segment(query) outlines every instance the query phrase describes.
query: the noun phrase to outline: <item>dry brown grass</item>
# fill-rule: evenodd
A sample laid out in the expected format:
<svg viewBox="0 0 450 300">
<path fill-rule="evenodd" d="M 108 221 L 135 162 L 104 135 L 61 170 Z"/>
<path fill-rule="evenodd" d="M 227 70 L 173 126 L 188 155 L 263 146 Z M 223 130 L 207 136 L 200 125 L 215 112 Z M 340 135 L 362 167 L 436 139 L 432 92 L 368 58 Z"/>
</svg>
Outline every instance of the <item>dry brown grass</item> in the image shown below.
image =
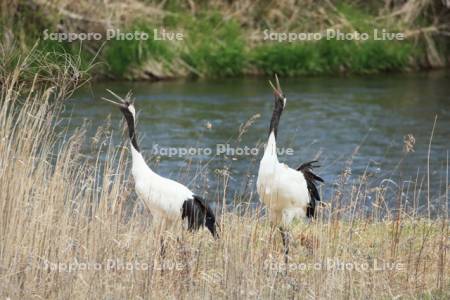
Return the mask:
<svg viewBox="0 0 450 300">
<path fill-rule="evenodd" d="M 2 79 L 0 112 L 0 297 L 13 299 L 30 298 L 112 299 L 139 298 L 302 298 L 434 298 L 449 297 L 449 236 L 448 211 L 436 219 L 422 219 L 406 209 L 382 215 L 376 208 L 369 216 L 357 210 L 359 189 L 355 190 L 349 205 L 337 205 L 338 193 L 331 206 L 324 208 L 318 219 L 310 224 L 297 223 L 292 229 L 293 242 L 289 266 L 284 265 L 279 234 L 272 231 L 260 212 L 249 209 L 238 214 L 235 208 L 224 209 L 220 217 L 221 239 L 215 242 L 206 231 L 194 235 L 186 232 L 168 233 L 169 245 L 164 260 L 159 255 L 160 233 L 153 230 L 149 214 L 137 203 L 127 173 L 129 150 L 112 146 L 107 131 L 100 129 L 95 138 L 89 139 L 82 128 L 69 135 L 64 128 L 59 128 L 58 104 L 66 98 L 67 93 L 54 93 L 60 86 L 55 85 L 42 89 L 36 87 L 21 91 L 20 68 Z M 86 156 L 79 152 L 82 142 L 92 143 L 98 155 Z M 108 265 L 112 261 L 134 264 L 134 268 Z M 375 203 L 383 205 L 383 192 L 379 192 Z M 344 268 L 332 263 L 349 263 Z M 448 208 L 448 196 L 442 204 Z M 105 160 L 100 159 L 101 154 L 107 155 Z"/>
</svg>

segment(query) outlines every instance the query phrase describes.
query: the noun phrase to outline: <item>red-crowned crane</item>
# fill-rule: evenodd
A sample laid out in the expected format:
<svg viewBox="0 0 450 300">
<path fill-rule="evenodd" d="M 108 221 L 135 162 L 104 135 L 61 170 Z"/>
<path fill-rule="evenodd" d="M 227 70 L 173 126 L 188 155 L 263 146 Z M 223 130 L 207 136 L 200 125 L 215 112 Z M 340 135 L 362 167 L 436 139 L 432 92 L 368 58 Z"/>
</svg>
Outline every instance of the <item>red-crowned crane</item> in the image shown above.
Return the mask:
<svg viewBox="0 0 450 300">
<path fill-rule="evenodd" d="M 257 182 L 257 191 L 261 201 L 267 208 L 269 220 L 273 226 L 277 226 L 281 233 L 284 247 L 285 261 L 287 261 L 289 250 L 289 233 L 287 229 L 290 223 L 296 218 L 315 217 L 316 206 L 320 201 L 320 197 L 316 185 L 317 181 L 323 182 L 323 179 L 316 175 L 312 172 L 314 165 L 317 161 L 313 161 L 302 164 L 296 169 L 292 169 L 285 164 L 278 161 L 276 140 L 279 122 L 287 100 L 281 89 L 277 76 L 275 75 L 276 83 L 276 87 L 269 81 L 274 91 L 275 101 L 269 131 L 268 141 L 262 158 L 260 164 Z"/>
<path fill-rule="evenodd" d="M 130 99 L 132 95 L 130 93 L 123 99 L 108 89 L 108 91 L 121 102 L 120 103 L 104 98 L 103 99 L 118 106 L 125 118 L 127 123 L 132 159 L 132 174 L 134 178 L 136 192 L 138 196 L 150 210 L 155 220 L 168 227 L 179 221 L 187 219 L 188 229 L 192 231 L 205 227 L 210 231 L 214 238 L 218 238 L 215 216 L 212 210 L 205 200 L 194 193 L 184 185 L 175 181 L 161 176 L 154 172 L 146 163 L 140 151 L 138 144 L 135 126 L 136 116 L 136 112 L 134 104 Z M 164 252 L 163 238 L 162 240 L 161 252 Z"/>
</svg>

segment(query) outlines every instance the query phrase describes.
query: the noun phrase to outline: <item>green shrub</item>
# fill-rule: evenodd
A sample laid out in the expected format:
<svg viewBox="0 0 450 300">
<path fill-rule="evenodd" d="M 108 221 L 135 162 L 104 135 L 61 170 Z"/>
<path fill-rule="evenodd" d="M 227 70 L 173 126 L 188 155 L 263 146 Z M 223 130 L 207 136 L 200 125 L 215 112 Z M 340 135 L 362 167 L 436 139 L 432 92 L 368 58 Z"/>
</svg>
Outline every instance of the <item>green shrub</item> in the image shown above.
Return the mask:
<svg viewBox="0 0 450 300">
<path fill-rule="evenodd" d="M 155 41 L 153 38 L 153 31 L 155 27 L 143 22 L 137 22 L 134 25 L 127 29 L 121 30 L 122 33 L 131 32 L 144 32 L 148 33 L 148 39 L 144 40 L 133 39 L 125 41 L 116 39 L 112 39 L 107 42 L 106 48 L 104 53 L 104 57 L 112 73 L 117 77 L 123 76 L 129 67 L 137 67 L 151 57 L 155 59 L 165 60 L 169 60 L 173 58 L 174 54 L 168 41 Z"/>
<path fill-rule="evenodd" d="M 245 42 L 243 38 L 239 24 L 232 20 L 225 20 L 217 13 L 209 15 L 198 16 L 196 20 L 192 18 L 187 20 L 186 29 L 187 30 L 186 47 L 182 57 L 188 64 L 202 74 L 215 77 L 233 76 L 242 74 L 247 60 Z"/>
</svg>

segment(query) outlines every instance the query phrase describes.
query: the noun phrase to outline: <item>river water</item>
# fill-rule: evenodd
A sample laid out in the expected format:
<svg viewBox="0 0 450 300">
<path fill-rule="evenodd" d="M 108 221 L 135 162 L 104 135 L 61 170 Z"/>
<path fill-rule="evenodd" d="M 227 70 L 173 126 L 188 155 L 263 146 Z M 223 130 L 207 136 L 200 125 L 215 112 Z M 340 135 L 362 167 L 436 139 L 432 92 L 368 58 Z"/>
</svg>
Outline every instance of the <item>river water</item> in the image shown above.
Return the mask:
<svg viewBox="0 0 450 300">
<path fill-rule="evenodd" d="M 398 183 L 408 180 L 426 182 L 428 148 L 433 127 L 436 118 L 430 153 L 431 184 L 433 197 L 442 197 L 447 185 L 447 154 L 450 147 L 450 71 L 403 74 L 391 74 L 357 77 L 322 77 L 281 79 L 282 87 L 287 97 L 287 106 L 282 116 L 279 130 L 278 145 L 283 148 L 279 160 L 295 168 L 302 162 L 319 159 L 321 167 L 315 171 L 327 182 L 320 188 L 325 200 L 333 195 L 336 184 L 345 169 L 349 175 L 348 184 L 358 184 L 364 173 L 369 185 L 376 186 L 385 179 Z M 238 195 L 247 195 L 246 199 L 256 202 L 255 185 L 262 144 L 266 141 L 273 103 L 273 97 L 266 78 L 155 82 L 95 82 L 79 90 L 67 105 L 64 114 L 70 121 L 71 126 L 76 127 L 86 121 L 90 122 L 88 135 L 92 135 L 110 115 L 115 141 L 119 146 L 127 136 L 122 134 L 122 114 L 113 106 L 99 99 L 108 95 L 107 88 L 121 95 L 131 90 L 135 98 L 138 112 L 138 135 L 141 147 L 150 164 L 158 173 L 181 181 L 200 193 L 209 192 L 207 196 L 218 199 L 223 187 L 224 174 L 228 175 L 228 199 Z M 411 134 L 415 140 L 414 151 L 404 156 L 404 136 Z M 251 124 L 242 133 L 242 125 L 249 120 Z"/>
</svg>

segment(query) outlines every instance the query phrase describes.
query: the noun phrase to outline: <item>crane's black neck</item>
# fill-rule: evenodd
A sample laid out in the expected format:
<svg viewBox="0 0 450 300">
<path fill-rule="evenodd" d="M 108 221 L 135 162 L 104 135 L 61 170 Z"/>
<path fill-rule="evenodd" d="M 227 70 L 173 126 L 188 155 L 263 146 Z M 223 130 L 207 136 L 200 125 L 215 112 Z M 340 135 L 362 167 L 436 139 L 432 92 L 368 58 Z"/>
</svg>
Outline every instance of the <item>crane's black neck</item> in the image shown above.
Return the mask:
<svg viewBox="0 0 450 300">
<path fill-rule="evenodd" d="M 121 109 L 121 110 L 124 115 L 127 122 L 128 128 L 129 137 L 132 144 L 135 149 L 139 152 L 140 152 L 140 149 L 137 142 L 137 136 L 135 130 L 135 123 L 133 115 L 128 109 L 122 108 Z"/>
<path fill-rule="evenodd" d="M 278 99 L 275 99 L 274 107 L 270 124 L 269 133 L 269 137 L 272 132 L 273 132 L 276 139 L 277 135 L 278 127 L 282 112 L 283 112 L 283 106 L 282 102 Z"/>
</svg>

